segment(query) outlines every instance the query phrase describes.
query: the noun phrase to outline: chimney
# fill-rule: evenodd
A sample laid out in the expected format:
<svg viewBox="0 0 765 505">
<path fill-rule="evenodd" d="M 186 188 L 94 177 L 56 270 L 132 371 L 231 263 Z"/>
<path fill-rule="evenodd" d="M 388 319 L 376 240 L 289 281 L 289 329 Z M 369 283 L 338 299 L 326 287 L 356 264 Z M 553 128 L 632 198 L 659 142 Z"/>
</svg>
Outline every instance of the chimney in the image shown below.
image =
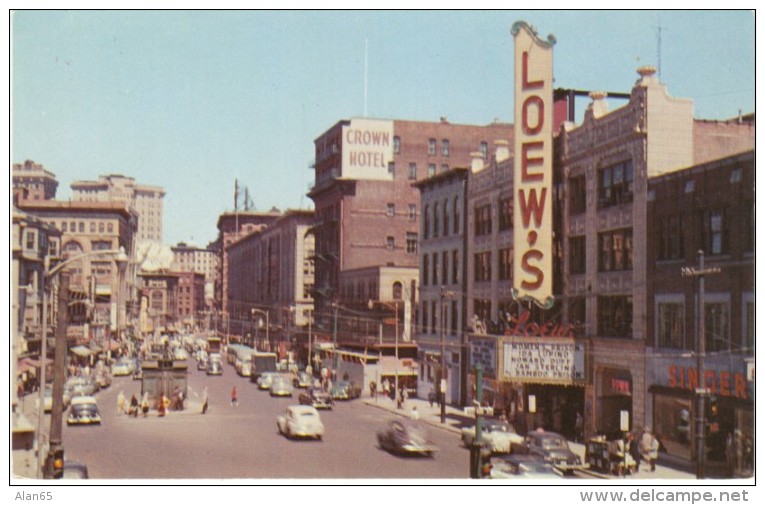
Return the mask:
<svg viewBox="0 0 765 505">
<path fill-rule="evenodd" d="M 495 158 L 497 163 L 500 163 L 510 158 L 509 142 L 503 139 L 499 139 L 494 141 L 495 147 Z"/>
<path fill-rule="evenodd" d="M 484 164 L 484 160 L 483 156 L 481 152 L 471 152 L 471 173 L 477 173 L 481 171 L 485 168 Z"/>
<path fill-rule="evenodd" d="M 448 124 L 449 122 L 447 117 L 445 116 L 441 116 L 440 118 L 440 122 L 444 124 Z"/>
<path fill-rule="evenodd" d="M 593 91 L 589 93 L 589 97 L 592 99 L 592 103 L 588 106 L 591 110 L 594 117 L 598 118 L 608 113 L 608 104 L 605 99 L 607 97 L 607 93 L 602 91 Z"/>
</svg>

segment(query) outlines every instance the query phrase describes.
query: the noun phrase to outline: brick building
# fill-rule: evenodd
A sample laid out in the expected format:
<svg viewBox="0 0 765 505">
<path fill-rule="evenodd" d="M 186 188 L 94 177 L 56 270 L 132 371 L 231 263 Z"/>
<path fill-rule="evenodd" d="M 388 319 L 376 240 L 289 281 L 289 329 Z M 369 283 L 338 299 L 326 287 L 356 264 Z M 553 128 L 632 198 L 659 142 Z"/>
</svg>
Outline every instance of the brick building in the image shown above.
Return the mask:
<svg viewBox="0 0 765 505">
<path fill-rule="evenodd" d="M 53 173 L 44 169 L 43 165 L 35 163 L 31 160 L 27 160 L 22 164 L 12 164 L 12 177 L 13 195 L 14 201 L 25 199 L 36 200 L 48 200 L 55 199 L 58 183 Z"/>
</svg>

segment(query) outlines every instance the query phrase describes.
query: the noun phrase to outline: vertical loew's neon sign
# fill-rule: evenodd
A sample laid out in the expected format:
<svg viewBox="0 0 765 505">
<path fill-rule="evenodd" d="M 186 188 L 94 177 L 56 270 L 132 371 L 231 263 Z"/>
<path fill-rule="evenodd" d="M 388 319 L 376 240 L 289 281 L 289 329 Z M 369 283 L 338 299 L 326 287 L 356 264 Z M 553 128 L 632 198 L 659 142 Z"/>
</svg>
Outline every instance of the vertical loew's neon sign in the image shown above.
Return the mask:
<svg viewBox="0 0 765 505">
<path fill-rule="evenodd" d="M 552 106 L 552 47 L 555 43 L 555 36 L 549 35 L 547 41 L 539 39 L 535 30 L 522 20 L 513 24 L 511 31 L 514 38 L 514 83 L 515 87 L 514 114 L 515 131 L 514 192 L 514 223 L 513 293 L 515 298 L 531 300 L 543 307 L 549 307 L 553 305 L 552 280 Z"/>
</svg>

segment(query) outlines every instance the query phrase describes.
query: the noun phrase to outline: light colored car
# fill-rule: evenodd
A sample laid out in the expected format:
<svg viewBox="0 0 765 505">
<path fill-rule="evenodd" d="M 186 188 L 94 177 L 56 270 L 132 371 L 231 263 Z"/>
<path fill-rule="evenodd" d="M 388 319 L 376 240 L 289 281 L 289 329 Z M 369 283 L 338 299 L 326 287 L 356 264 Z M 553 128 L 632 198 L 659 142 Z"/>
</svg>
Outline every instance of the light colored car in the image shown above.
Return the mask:
<svg viewBox="0 0 765 505">
<path fill-rule="evenodd" d="M 301 405 L 288 406 L 283 414 L 277 416 L 277 425 L 279 433 L 289 438 L 296 437 L 307 437 L 314 438 L 321 440 L 324 434 L 324 427 L 317 409 L 311 406 Z"/>
<path fill-rule="evenodd" d="M 271 383 L 274 377 L 281 375 L 277 372 L 263 372 L 260 376 L 257 381 L 258 389 L 263 390 L 270 390 Z"/>
<path fill-rule="evenodd" d="M 125 359 L 121 359 L 111 365 L 111 372 L 113 376 L 128 376 L 133 374 L 134 368 L 134 364 L 130 361 Z"/>
<path fill-rule="evenodd" d="M 65 384 L 65 390 L 71 397 L 78 396 L 92 396 L 98 389 L 97 385 L 92 377 L 70 377 Z"/>
<path fill-rule="evenodd" d="M 495 453 L 511 453 L 513 444 L 523 444 L 524 438 L 516 432 L 512 425 L 506 421 L 495 419 L 484 419 L 481 435 L 483 446 Z M 475 427 L 466 427 L 461 430 L 461 438 L 463 443 L 467 448 L 472 445 L 475 438 Z"/>
<path fill-rule="evenodd" d="M 286 396 L 291 397 L 293 394 L 293 386 L 289 378 L 282 375 L 277 375 L 272 378 L 270 386 L 269 391 L 270 396 Z"/>
<path fill-rule="evenodd" d="M 52 386 L 47 386 L 44 391 L 43 401 L 44 403 L 44 412 L 48 413 L 52 411 L 52 405 L 53 401 L 52 392 Z M 71 398 L 69 393 L 65 390 L 63 394 L 63 409 L 66 409 L 69 405 Z M 37 405 L 39 406 L 39 402 Z"/>
<path fill-rule="evenodd" d="M 491 457 L 488 477 L 492 479 L 517 479 L 521 478 L 532 479 L 560 479 L 564 476 L 559 472 L 549 463 L 539 456 L 528 454 L 514 454 L 512 455 L 503 455 Z"/>
<path fill-rule="evenodd" d="M 67 425 L 78 425 L 101 424 L 101 418 L 96 399 L 92 396 L 78 396 L 72 398 L 70 405 L 70 412 L 67 418 Z"/>
<path fill-rule="evenodd" d="M 299 388 L 310 388 L 313 383 L 313 379 L 310 374 L 304 371 L 298 371 L 293 381 L 294 387 Z"/>
</svg>

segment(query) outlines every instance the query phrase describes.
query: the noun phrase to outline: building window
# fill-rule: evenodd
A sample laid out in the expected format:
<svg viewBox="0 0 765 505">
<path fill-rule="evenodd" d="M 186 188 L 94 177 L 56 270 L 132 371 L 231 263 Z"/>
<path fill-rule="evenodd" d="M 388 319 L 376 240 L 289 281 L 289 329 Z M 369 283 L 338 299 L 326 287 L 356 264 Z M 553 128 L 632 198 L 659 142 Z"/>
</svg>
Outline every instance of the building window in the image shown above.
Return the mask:
<svg viewBox="0 0 765 505">
<path fill-rule="evenodd" d="M 91 249 L 95 251 L 98 250 L 109 250 L 113 247 L 110 241 L 92 241 L 91 244 Z"/>
<path fill-rule="evenodd" d="M 484 323 L 489 320 L 491 313 L 491 301 L 484 299 L 474 299 L 474 315 L 478 317 L 478 319 L 484 322 Z"/>
<path fill-rule="evenodd" d="M 725 254 L 729 252 L 728 237 L 729 224 L 728 223 L 727 212 L 723 209 L 706 209 L 700 212 L 701 226 L 701 237 L 702 249 L 705 253 L 714 255 L 721 254 Z"/>
<path fill-rule="evenodd" d="M 435 333 L 439 328 L 439 326 L 437 322 L 437 314 L 438 316 L 437 307 L 437 302 L 432 300 L 431 305 L 431 327 Z"/>
<path fill-rule="evenodd" d="M 417 233 L 411 232 L 406 232 L 406 249 L 407 253 L 413 254 L 417 254 Z"/>
<path fill-rule="evenodd" d="M 429 206 L 426 204 L 424 208 L 423 217 L 423 235 L 424 239 L 428 239 L 430 236 L 430 221 Z"/>
<path fill-rule="evenodd" d="M 62 227 L 61 225 L 62 232 L 67 232 L 67 222 L 62 222 Z"/>
<path fill-rule="evenodd" d="M 442 148 L 441 152 L 442 156 L 449 156 L 449 140 L 447 139 L 443 139 L 442 142 Z"/>
<path fill-rule="evenodd" d="M 575 331 L 577 330 L 582 331 L 584 322 L 586 319 L 586 299 L 583 297 L 572 297 L 568 303 L 568 316 L 569 322 L 575 326 Z"/>
<path fill-rule="evenodd" d="M 659 249 L 658 254 L 658 259 L 663 260 L 684 259 L 683 235 L 682 218 L 680 215 L 672 216 L 660 217 L 658 225 L 658 245 Z"/>
<path fill-rule="evenodd" d="M 105 224 L 102 222 L 98 224 L 98 231 L 101 235 L 102 234 L 105 232 Z"/>
<path fill-rule="evenodd" d="M 448 284 L 448 272 L 449 274 L 448 265 L 448 258 L 449 254 L 448 251 L 443 251 L 442 254 L 442 280 L 444 284 Z"/>
<path fill-rule="evenodd" d="M 512 228 L 513 222 L 513 203 L 512 198 L 508 197 L 509 198 L 500 198 L 498 202 L 499 210 L 499 231 L 503 231 Z"/>
<path fill-rule="evenodd" d="M 422 330 L 424 334 L 430 333 L 429 327 L 428 306 L 428 302 L 423 301 L 421 305 L 421 322 Z"/>
<path fill-rule="evenodd" d="M 394 136 L 393 139 L 393 150 L 395 154 L 399 154 L 401 151 L 401 144 L 400 137 L 398 136 Z"/>
<path fill-rule="evenodd" d="M 487 159 L 488 157 L 488 146 L 487 142 L 481 142 L 479 146 L 479 150 L 481 154 L 482 158 Z"/>
<path fill-rule="evenodd" d="M 395 174 L 395 162 L 391 161 L 392 162 L 388 162 L 388 171 L 389 175 L 394 176 Z"/>
<path fill-rule="evenodd" d="M 599 272 L 615 271 L 631 270 L 633 266 L 632 235 L 632 229 L 615 230 L 599 234 Z"/>
<path fill-rule="evenodd" d="M 456 300 L 452 300 L 451 305 L 451 332 L 457 332 L 458 328 L 458 303 Z"/>
<path fill-rule="evenodd" d="M 438 237 L 439 235 L 439 213 L 440 211 L 438 202 L 434 204 L 433 217 L 433 237 Z"/>
<path fill-rule="evenodd" d="M 586 270 L 586 240 L 584 236 L 577 236 L 569 238 L 569 274 L 583 274 Z"/>
<path fill-rule="evenodd" d="M 436 139 L 431 138 L 428 142 L 428 155 L 435 155 L 436 153 L 436 145 L 437 143 Z"/>
<path fill-rule="evenodd" d="M 79 227 L 78 225 L 79 233 L 84 233 L 85 231 L 85 223 L 83 222 L 79 222 Z"/>
<path fill-rule="evenodd" d="M 474 254 L 474 280 L 477 282 L 491 281 L 491 251 L 479 253 Z"/>
<path fill-rule="evenodd" d="M 606 337 L 626 338 L 631 337 L 632 331 L 632 296 L 603 296 L 597 298 L 598 332 L 599 336 Z"/>
<path fill-rule="evenodd" d="M 455 249 L 452 252 L 452 284 L 458 284 L 459 282 L 459 251 Z"/>
<path fill-rule="evenodd" d="M 113 233 L 114 229 L 114 227 L 113 223 L 107 223 L 107 233 Z"/>
<path fill-rule="evenodd" d="M 90 222 L 90 227 L 89 225 L 90 233 L 96 233 L 96 223 L 94 222 Z"/>
<path fill-rule="evenodd" d="M 475 236 L 490 235 L 492 232 L 491 204 L 487 204 L 475 208 Z"/>
<path fill-rule="evenodd" d="M 684 325 L 684 307 L 682 303 L 658 303 L 657 308 L 657 342 L 658 346 L 663 348 L 684 349 L 685 330 Z"/>
<path fill-rule="evenodd" d="M 433 285 L 437 285 L 439 284 L 438 273 L 438 253 L 433 253 L 432 258 L 432 275 Z"/>
<path fill-rule="evenodd" d="M 453 211 L 454 221 L 453 230 L 454 234 L 458 234 L 460 231 L 460 214 L 459 197 L 454 197 Z"/>
<path fill-rule="evenodd" d="M 580 176 L 569 178 L 570 199 L 569 200 L 569 215 L 575 215 L 586 212 L 586 180 L 584 175 Z"/>
<path fill-rule="evenodd" d="M 441 167 L 441 171 L 442 173 L 450 171 L 449 170 L 449 165 L 447 164 L 442 164 Z"/>
<path fill-rule="evenodd" d="M 729 308 L 727 303 L 722 302 L 716 303 L 705 303 L 705 352 L 711 352 L 726 351 L 730 350 L 729 317 Z"/>
<path fill-rule="evenodd" d="M 511 280 L 512 270 L 513 248 L 504 248 L 498 250 L 499 258 L 499 267 L 498 276 L 499 280 Z"/>
<path fill-rule="evenodd" d="M 754 350 L 755 311 L 755 305 L 750 295 L 746 295 L 744 301 L 744 315 L 745 319 L 744 324 L 745 324 L 744 333 L 744 351 L 751 354 Z"/>
<path fill-rule="evenodd" d="M 412 180 L 416 180 L 417 178 L 417 168 L 416 163 L 412 162 L 409 163 L 408 172 L 408 179 Z"/>
<path fill-rule="evenodd" d="M 395 217 L 395 203 L 389 203 L 388 202 L 387 207 L 386 215 L 391 218 Z"/>
<path fill-rule="evenodd" d="M 386 246 L 388 250 L 394 250 L 395 246 L 395 240 L 393 236 L 387 236 L 386 241 Z"/>
<path fill-rule="evenodd" d="M 426 287 L 429 283 L 429 255 L 425 254 L 423 255 L 422 272 L 422 285 Z"/>
<path fill-rule="evenodd" d="M 408 219 L 413 222 L 416 221 L 417 212 L 416 211 L 416 204 L 409 204 L 408 207 Z"/>
<path fill-rule="evenodd" d="M 753 201 L 744 201 L 744 242 L 743 246 L 745 252 L 754 252 L 755 232 L 755 207 Z"/>
<path fill-rule="evenodd" d="M 401 300 L 403 295 L 403 288 L 401 282 L 397 281 L 393 283 L 392 290 L 392 298 L 395 300 Z"/>
<path fill-rule="evenodd" d="M 632 161 L 630 160 L 599 170 L 598 207 L 603 208 L 629 202 L 633 200 L 633 170 Z"/>
<path fill-rule="evenodd" d="M 443 235 L 448 237 L 449 233 L 449 208 L 448 201 L 444 201 L 443 206 Z"/>
<path fill-rule="evenodd" d="M 36 248 L 36 234 L 33 230 L 28 230 L 26 234 L 26 249 L 31 250 L 35 250 Z"/>
<path fill-rule="evenodd" d="M 435 176 L 436 174 L 436 164 L 432 163 L 428 164 L 428 177 L 431 178 Z"/>
</svg>

